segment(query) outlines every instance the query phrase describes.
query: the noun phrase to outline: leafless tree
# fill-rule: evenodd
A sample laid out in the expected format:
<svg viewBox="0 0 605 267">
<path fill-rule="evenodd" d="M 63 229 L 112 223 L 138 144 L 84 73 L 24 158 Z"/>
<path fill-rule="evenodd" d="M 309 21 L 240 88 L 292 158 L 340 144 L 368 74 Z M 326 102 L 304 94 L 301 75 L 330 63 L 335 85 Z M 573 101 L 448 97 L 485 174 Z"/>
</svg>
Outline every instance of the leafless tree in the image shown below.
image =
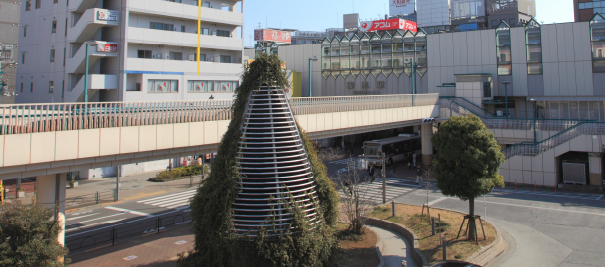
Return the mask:
<svg viewBox="0 0 605 267">
<path fill-rule="evenodd" d="M 356 234 L 361 234 L 365 226 L 364 218 L 372 208 L 372 204 L 370 201 L 369 190 L 367 190 L 367 185 L 370 181 L 367 179 L 367 174 L 365 170 L 359 169 L 354 160 L 350 159 L 347 163 L 347 168 L 340 171 L 337 176 L 337 183 L 342 191 L 343 199 L 342 201 L 349 224 L 349 230 Z"/>
<path fill-rule="evenodd" d="M 345 158 L 345 154 L 339 149 L 332 147 L 323 147 L 317 149 L 317 154 L 319 159 L 320 159 L 324 162 L 328 162 L 338 160 Z"/>
</svg>

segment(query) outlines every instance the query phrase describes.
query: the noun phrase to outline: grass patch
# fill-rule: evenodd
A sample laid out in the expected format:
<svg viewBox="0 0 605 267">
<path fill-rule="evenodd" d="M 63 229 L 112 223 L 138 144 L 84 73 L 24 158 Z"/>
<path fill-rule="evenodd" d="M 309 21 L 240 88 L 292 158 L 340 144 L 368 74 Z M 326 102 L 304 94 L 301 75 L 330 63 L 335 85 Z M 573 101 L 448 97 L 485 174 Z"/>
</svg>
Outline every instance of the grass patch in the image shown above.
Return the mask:
<svg viewBox="0 0 605 267">
<path fill-rule="evenodd" d="M 377 266 L 380 261 L 376 249 L 377 235 L 366 227 L 362 235 L 358 235 L 354 234 L 348 230 L 348 224 L 339 223 L 337 226 L 337 232 L 341 253 L 343 256 L 343 262 L 342 266 L 351 267 L 356 267 Z"/>
<path fill-rule="evenodd" d="M 419 248 L 430 264 L 432 264 L 442 259 L 441 242 L 440 233 L 436 231 L 436 235 L 432 236 L 431 225 L 429 221 L 428 223 L 425 209 L 424 220 L 421 220 L 422 207 L 403 204 L 396 204 L 396 217 L 392 217 L 392 210 L 390 204 L 376 207 L 368 216 L 371 217 L 388 221 L 400 224 L 412 230 L 417 235 Z M 464 218 L 464 214 L 435 208 L 431 208 L 431 214 L 435 219 L 437 225 L 437 215 L 441 214 L 442 230 L 441 237 L 445 236 L 447 241 L 447 260 L 464 260 L 473 254 L 494 241 L 497 235 L 495 228 L 490 223 L 485 223 L 484 227 L 487 240 L 484 240 L 483 233 L 479 224 L 477 225 L 478 229 L 479 246 L 473 241 L 469 241 L 466 236 L 461 235 L 460 239 L 456 239 L 460 226 Z M 467 223 L 461 232 L 464 233 Z"/>
<path fill-rule="evenodd" d="M 173 171 L 166 171 L 157 173 L 155 178 L 149 178 L 149 181 L 158 182 L 164 182 L 176 180 L 186 178 L 190 176 L 201 175 L 202 173 L 202 165 L 191 165 L 189 166 L 185 166 L 171 169 Z M 203 166 L 206 168 L 206 174 L 207 172 L 207 166 Z"/>
</svg>

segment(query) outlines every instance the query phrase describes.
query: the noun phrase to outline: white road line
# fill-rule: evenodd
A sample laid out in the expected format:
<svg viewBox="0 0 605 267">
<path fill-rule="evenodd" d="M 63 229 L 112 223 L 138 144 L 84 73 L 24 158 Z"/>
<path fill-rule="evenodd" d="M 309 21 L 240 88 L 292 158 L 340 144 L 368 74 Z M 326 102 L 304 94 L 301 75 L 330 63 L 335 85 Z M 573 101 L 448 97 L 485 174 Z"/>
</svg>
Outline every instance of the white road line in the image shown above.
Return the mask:
<svg viewBox="0 0 605 267">
<path fill-rule="evenodd" d="M 189 200 L 191 198 L 195 195 L 195 193 L 191 193 L 193 194 L 187 195 L 176 196 L 168 199 L 164 199 L 160 201 L 146 202 L 141 202 L 142 204 L 146 204 L 160 206 L 165 204 L 168 203 L 181 200 L 181 199 L 185 199 Z"/>
<path fill-rule="evenodd" d="M 597 200 L 599 200 L 604 197 L 602 196 L 605 196 L 605 195 L 601 195 L 601 196 L 596 199 Z"/>
<path fill-rule="evenodd" d="M 437 203 L 447 199 L 446 197 L 443 197 L 439 198 L 429 202 L 428 205 L 430 206 Z"/>
<path fill-rule="evenodd" d="M 107 209 L 124 212 L 125 213 L 129 213 L 135 215 L 143 216 L 148 217 L 152 216 L 146 213 L 135 211 L 130 210 L 121 208 L 114 207 L 108 206 L 110 207 L 104 207 Z"/>
<path fill-rule="evenodd" d="M 195 194 L 195 191 L 197 190 L 192 190 L 188 191 L 177 193 L 159 197 L 149 199 L 138 201 L 136 202 L 139 203 L 145 203 L 150 202 L 163 200 L 168 198 L 172 198 L 176 196 L 191 194 Z"/>
<path fill-rule="evenodd" d="M 101 213 L 94 213 L 96 214 L 91 214 L 83 216 L 70 218 L 68 219 L 65 220 L 68 221 L 69 221 L 78 219 L 87 217 L 100 214 Z"/>
<path fill-rule="evenodd" d="M 80 222 L 78 223 L 81 224 L 94 221 L 107 218 L 123 215 L 126 213 L 118 213 L 120 214 L 116 214 L 102 217 L 86 221 Z"/>
</svg>

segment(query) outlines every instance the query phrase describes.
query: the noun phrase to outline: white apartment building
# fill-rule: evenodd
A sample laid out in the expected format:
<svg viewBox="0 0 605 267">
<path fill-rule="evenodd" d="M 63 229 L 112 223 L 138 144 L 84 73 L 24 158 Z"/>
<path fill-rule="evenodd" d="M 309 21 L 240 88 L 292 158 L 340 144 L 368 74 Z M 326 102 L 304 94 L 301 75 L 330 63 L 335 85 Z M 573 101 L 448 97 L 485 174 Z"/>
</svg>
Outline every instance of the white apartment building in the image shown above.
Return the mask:
<svg viewBox="0 0 605 267">
<path fill-rule="evenodd" d="M 191 0 L 22 0 L 19 37 L 20 51 L 15 57 L 19 64 L 16 83 L 17 103 L 48 102 L 79 102 L 84 100 L 84 78 L 86 63 L 85 43 L 92 41 L 97 45 L 89 47 L 88 101 L 145 101 L 207 99 L 212 96 L 216 99 L 230 99 L 238 86 L 242 71 L 243 41 L 240 35 L 243 30 L 244 17 L 243 1 L 219 0 L 203 0 L 200 15 L 198 11 L 197 1 Z M 198 44 L 197 26 L 199 14 L 201 19 L 200 58 L 200 74 L 197 75 L 196 53 Z"/>
<path fill-rule="evenodd" d="M 22 0 L 20 11 L 19 52 L 13 57 L 19 64 L 16 81 L 17 103 L 84 102 L 84 79 L 86 67 L 86 43 L 94 44 L 88 48 L 88 102 L 121 101 L 155 101 L 178 100 L 225 99 L 232 99 L 234 90 L 238 87 L 243 69 L 243 45 L 244 0 L 202 0 L 200 12 L 195 0 Z M 121 176 L 164 169 L 170 164 L 167 160 L 121 166 Z M 115 168 L 109 167 L 80 172 L 80 177 L 105 177 L 115 175 Z M 200 67 L 199 76 L 197 58 L 198 36 L 197 31 L 198 15 L 200 19 Z M 174 165 L 180 165 L 182 159 L 173 159 Z"/>
</svg>

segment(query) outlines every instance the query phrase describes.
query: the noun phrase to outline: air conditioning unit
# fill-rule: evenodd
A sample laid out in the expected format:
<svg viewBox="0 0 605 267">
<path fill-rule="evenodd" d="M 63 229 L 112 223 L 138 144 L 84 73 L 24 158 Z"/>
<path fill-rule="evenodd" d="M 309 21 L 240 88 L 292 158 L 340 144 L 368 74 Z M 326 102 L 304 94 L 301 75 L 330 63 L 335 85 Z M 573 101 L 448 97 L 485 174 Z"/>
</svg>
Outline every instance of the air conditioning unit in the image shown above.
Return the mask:
<svg viewBox="0 0 605 267">
<path fill-rule="evenodd" d="M 189 56 L 189 61 L 195 61 L 195 55 L 191 54 Z"/>
<path fill-rule="evenodd" d="M 168 54 L 169 56 L 168 52 L 162 52 L 161 55 L 161 59 L 168 59 Z"/>
</svg>

